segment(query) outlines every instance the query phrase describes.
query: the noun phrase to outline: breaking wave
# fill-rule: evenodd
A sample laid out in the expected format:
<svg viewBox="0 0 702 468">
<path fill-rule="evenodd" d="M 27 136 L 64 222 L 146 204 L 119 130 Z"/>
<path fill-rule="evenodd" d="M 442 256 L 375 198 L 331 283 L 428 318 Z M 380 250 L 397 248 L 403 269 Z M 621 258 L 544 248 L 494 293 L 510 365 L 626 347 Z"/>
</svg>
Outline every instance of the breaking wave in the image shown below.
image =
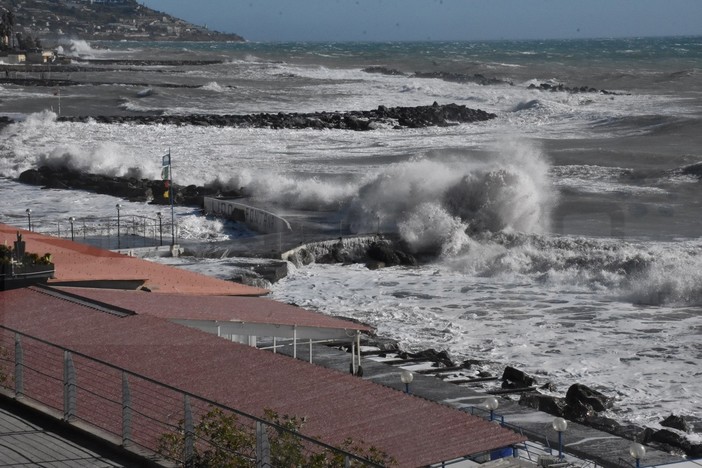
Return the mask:
<svg viewBox="0 0 702 468">
<path fill-rule="evenodd" d="M 548 166 L 539 149 L 524 141 L 510 143 L 496 150 L 489 162 L 467 161 L 458 157 L 449 163 L 423 159 L 393 166 L 367 180 L 358 190 L 358 194 L 352 203 L 353 218 L 357 220 L 356 231 L 365 231 L 380 222 L 386 230 L 398 231 L 413 252 L 423 254 L 456 254 L 471 244 L 470 237 L 478 233 L 507 231 L 538 233 L 547 231 L 554 197 L 549 187 Z"/>
<path fill-rule="evenodd" d="M 91 58 L 95 56 L 96 49 L 93 49 L 87 41 L 76 39 L 65 39 L 60 41 L 57 51 L 60 54 L 72 57 L 76 57 Z"/>
</svg>

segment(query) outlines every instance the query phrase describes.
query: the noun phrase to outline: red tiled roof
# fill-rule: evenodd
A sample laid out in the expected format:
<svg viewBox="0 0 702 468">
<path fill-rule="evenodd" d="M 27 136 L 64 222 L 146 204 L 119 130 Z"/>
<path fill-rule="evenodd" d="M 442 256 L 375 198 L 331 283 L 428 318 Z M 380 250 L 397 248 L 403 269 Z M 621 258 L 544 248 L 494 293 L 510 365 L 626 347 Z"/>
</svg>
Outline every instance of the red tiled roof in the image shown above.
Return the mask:
<svg viewBox="0 0 702 468">
<path fill-rule="evenodd" d="M 39 289 L 29 288 L 0 292 L 0 323 L 7 327 L 107 362 L 113 365 L 260 417 L 265 407 L 283 414 L 307 417 L 307 423 L 303 432 L 332 444 L 340 444 L 348 437 L 383 449 L 397 459 L 400 466 L 421 466 L 522 442 L 524 438 L 506 429 L 458 410 L 393 390 L 356 377 L 222 339 L 148 315 L 137 315 L 121 318 L 46 294 Z M 105 404 L 88 405 L 91 397 L 87 393 L 77 407 L 84 418 L 101 417 L 93 414 L 108 411 Z M 43 394 L 50 386 L 31 386 L 27 376 L 24 392 Z M 106 373 L 102 380 L 118 379 Z M 121 410 L 118 404 L 114 410 L 118 416 Z M 151 398 L 164 398 L 160 393 Z"/>
<path fill-rule="evenodd" d="M 49 283 L 84 282 L 103 282 L 141 280 L 151 291 L 205 295 L 227 295 L 258 296 L 265 295 L 268 291 L 175 268 L 62 239 L 23 230 L 0 223 L 0 243 L 11 245 L 16 240 L 17 232 L 21 233 L 26 245 L 26 251 L 39 254 L 51 253 L 55 269 L 55 278 Z"/>
<path fill-rule="evenodd" d="M 369 331 L 373 330 L 368 326 L 306 310 L 299 307 L 263 298 L 227 296 L 194 296 L 179 294 L 150 293 L 142 291 L 131 291 L 108 289 L 80 288 L 62 288 L 57 289 L 81 296 L 92 300 L 110 304 L 141 314 L 151 315 L 171 320 L 203 320 L 302 326 Z"/>
</svg>

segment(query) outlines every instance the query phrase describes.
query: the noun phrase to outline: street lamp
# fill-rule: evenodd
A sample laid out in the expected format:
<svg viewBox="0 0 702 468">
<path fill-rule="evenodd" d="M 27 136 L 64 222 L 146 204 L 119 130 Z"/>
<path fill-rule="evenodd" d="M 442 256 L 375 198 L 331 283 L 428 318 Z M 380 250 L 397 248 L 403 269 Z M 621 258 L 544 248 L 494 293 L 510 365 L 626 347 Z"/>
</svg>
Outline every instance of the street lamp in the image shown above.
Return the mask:
<svg viewBox="0 0 702 468">
<path fill-rule="evenodd" d="M 120 233 L 120 214 L 121 204 L 116 204 L 117 214 L 117 233 L 118 245 L 118 249 L 122 248 L 121 247 L 120 242 L 121 244 Z"/>
<path fill-rule="evenodd" d="M 403 370 L 400 375 L 401 382 L 406 385 L 405 386 L 405 393 L 410 393 L 410 384 L 413 380 L 413 373 L 407 370 Z"/>
<path fill-rule="evenodd" d="M 645 447 L 641 444 L 637 443 L 631 443 L 629 450 L 630 455 L 636 460 L 636 468 L 640 468 L 640 461 L 645 455 L 646 451 Z"/>
<path fill-rule="evenodd" d="M 553 420 L 552 425 L 553 429 L 558 432 L 559 455 L 559 459 L 564 459 L 563 452 L 563 432 L 565 432 L 567 428 L 567 422 L 565 419 L 558 417 Z"/>
<path fill-rule="evenodd" d="M 485 407 L 490 411 L 490 421 L 494 421 L 494 412 L 499 406 L 499 402 L 497 398 L 493 396 L 494 397 L 488 397 L 484 402 Z"/>
<path fill-rule="evenodd" d="M 69 216 L 69 220 L 71 228 L 71 240 L 74 241 L 74 223 L 75 219 L 72 215 L 70 218 Z"/>
<path fill-rule="evenodd" d="M 158 245 L 162 246 L 163 245 L 162 232 L 162 212 L 158 211 L 160 212 L 157 212 L 157 216 L 159 221 L 159 240 L 160 244 Z"/>
<path fill-rule="evenodd" d="M 31 231 L 32 231 L 31 218 L 31 214 L 32 210 L 28 208 L 24 211 L 26 211 L 28 222 L 28 230 Z"/>
</svg>

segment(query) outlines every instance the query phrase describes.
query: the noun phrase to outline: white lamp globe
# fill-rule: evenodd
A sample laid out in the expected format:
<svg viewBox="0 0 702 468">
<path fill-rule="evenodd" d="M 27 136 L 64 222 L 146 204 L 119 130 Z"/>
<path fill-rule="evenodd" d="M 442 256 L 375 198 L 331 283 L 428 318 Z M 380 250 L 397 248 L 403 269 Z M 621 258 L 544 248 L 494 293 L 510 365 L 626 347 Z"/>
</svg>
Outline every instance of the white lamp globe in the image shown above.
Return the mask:
<svg viewBox="0 0 702 468">
<path fill-rule="evenodd" d="M 495 397 L 489 397 L 484 400 L 484 404 L 487 409 L 492 411 L 496 410 L 499 406 L 499 402 L 497 398 Z"/>
<path fill-rule="evenodd" d="M 411 383 L 413 380 L 413 373 L 407 370 L 403 370 L 400 375 L 401 381 L 402 383 L 407 384 Z"/>
<path fill-rule="evenodd" d="M 637 460 L 641 460 L 644 456 L 646 452 L 646 451 L 645 447 L 641 444 L 637 443 L 632 443 L 629 448 L 629 452 L 632 457 Z"/>
<path fill-rule="evenodd" d="M 558 417 L 560 418 L 555 418 L 552 423 L 552 426 L 555 431 L 560 433 L 566 431 L 567 427 L 567 422 L 565 419 Z"/>
</svg>

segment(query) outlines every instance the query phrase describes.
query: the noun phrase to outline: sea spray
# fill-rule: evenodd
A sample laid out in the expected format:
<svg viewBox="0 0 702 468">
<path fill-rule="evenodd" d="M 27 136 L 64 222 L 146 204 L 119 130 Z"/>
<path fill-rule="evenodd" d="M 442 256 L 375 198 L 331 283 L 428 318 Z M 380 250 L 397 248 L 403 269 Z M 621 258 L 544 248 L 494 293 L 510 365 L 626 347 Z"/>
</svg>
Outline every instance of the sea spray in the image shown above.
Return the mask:
<svg viewBox="0 0 702 468">
<path fill-rule="evenodd" d="M 357 229 L 368 228 L 376 220 L 397 231 L 416 253 L 443 254 L 455 254 L 470 243 L 466 234 L 506 231 L 536 233 L 548 231 L 553 200 L 548 173 L 549 167 L 538 149 L 524 141 L 513 141 L 496 150 L 494 156 L 489 161 L 473 161 L 457 156 L 448 161 L 417 160 L 392 166 L 373 177 L 359 188 L 357 197 L 353 202 Z"/>
</svg>

